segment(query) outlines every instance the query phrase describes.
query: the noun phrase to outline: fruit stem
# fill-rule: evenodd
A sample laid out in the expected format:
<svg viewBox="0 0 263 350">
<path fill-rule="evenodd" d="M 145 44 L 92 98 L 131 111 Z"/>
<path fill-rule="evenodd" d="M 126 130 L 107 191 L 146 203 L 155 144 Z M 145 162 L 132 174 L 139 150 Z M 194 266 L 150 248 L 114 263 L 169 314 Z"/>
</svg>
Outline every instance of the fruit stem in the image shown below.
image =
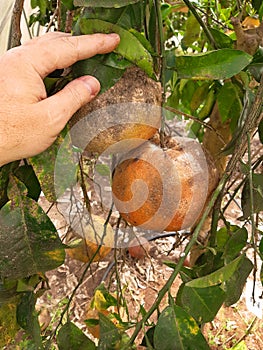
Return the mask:
<svg viewBox="0 0 263 350">
<path fill-rule="evenodd" d="M 158 43 L 159 67 L 159 81 L 161 82 L 162 90 L 162 100 L 161 105 L 163 106 L 165 101 L 166 95 L 165 71 L 166 65 L 165 46 L 163 28 L 163 23 L 161 9 L 161 4 L 160 0 L 155 0 L 155 5 L 157 20 L 157 25 L 156 29 L 158 34 Z M 165 123 L 165 116 L 162 109 L 161 114 L 161 118 L 160 139 L 160 146 L 164 149 Z"/>
</svg>

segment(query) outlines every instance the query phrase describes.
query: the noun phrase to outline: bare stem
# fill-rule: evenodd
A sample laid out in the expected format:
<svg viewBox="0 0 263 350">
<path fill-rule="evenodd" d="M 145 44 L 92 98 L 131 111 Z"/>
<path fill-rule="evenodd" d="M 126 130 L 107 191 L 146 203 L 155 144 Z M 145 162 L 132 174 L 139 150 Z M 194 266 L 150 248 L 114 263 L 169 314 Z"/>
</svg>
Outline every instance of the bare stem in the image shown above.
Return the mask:
<svg viewBox="0 0 263 350">
<path fill-rule="evenodd" d="M 217 49 L 217 46 L 215 41 L 211 33 L 206 25 L 196 10 L 196 9 L 192 2 L 188 0 L 183 0 L 186 5 L 190 10 L 196 19 L 199 23 L 203 30 L 208 40 L 214 49 Z"/>
<path fill-rule="evenodd" d="M 11 21 L 11 25 L 10 32 L 9 36 L 8 49 L 21 45 L 21 38 L 22 36 L 20 24 L 21 22 L 21 18 L 23 10 L 24 4 L 24 0 L 16 0 L 13 9 Z"/>
</svg>

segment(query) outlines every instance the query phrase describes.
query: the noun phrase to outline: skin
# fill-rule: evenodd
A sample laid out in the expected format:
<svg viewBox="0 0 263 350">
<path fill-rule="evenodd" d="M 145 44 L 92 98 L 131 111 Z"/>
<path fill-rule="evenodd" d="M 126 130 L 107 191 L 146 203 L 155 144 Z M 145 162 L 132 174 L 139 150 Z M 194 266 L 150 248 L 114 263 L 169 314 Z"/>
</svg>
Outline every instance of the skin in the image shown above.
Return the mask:
<svg viewBox="0 0 263 350">
<path fill-rule="evenodd" d="M 100 82 L 92 76 L 84 76 L 72 81 L 62 90 L 51 97 L 47 97 L 43 78 L 56 69 L 66 68 L 77 61 L 91 57 L 97 54 L 102 54 L 110 52 L 119 44 L 119 36 L 115 34 L 99 34 L 76 36 L 64 33 L 56 32 L 46 34 L 40 37 L 32 39 L 21 46 L 10 50 L 0 57 L 0 162 L 0 166 L 10 162 L 38 154 L 48 148 L 55 140 L 73 114 L 81 107 L 92 100 L 98 93 L 100 89 Z"/>
</svg>

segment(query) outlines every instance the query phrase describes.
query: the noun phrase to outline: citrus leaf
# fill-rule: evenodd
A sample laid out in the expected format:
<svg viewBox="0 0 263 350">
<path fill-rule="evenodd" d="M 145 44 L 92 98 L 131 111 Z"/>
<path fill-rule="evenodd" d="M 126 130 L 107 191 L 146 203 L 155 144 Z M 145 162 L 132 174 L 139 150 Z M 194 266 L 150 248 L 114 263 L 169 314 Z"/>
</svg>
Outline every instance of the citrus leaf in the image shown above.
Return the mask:
<svg viewBox="0 0 263 350">
<path fill-rule="evenodd" d="M 204 101 L 208 94 L 210 84 L 209 82 L 205 82 L 196 88 L 196 89 L 193 95 L 190 103 L 190 107 L 191 111 L 196 111 L 199 107 L 203 101 Z"/>
<path fill-rule="evenodd" d="M 81 13 L 81 18 L 92 19 L 97 19 L 105 21 L 116 24 L 125 29 L 136 29 L 139 33 L 143 31 L 144 20 L 145 16 L 145 8 L 139 1 L 135 4 L 123 7 L 116 9 L 118 8 L 93 7 L 91 12 L 89 8 L 85 8 L 82 14 Z M 77 31 L 78 25 L 76 25 L 74 29 L 74 33 L 78 35 Z"/>
<path fill-rule="evenodd" d="M 36 310 L 35 308 L 36 298 L 33 292 L 26 292 L 28 293 L 24 293 L 22 298 L 20 302 L 17 307 L 17 321 L 20 326 L 31 336 L 34 342 L 37 349 L 43 349 L 41 334 L 41 331 L 38 319 L 38 315 Z"/>
<path fill-rule="evenodd" d="M 38 200 L 41 192 L 41 189 L 40 184 L 37 178 L 32 166 L 30 165 L 25 165 L 18 167 L 16 171 L 14 173 L 17 178 L 26 185 L 27 189 L 28 189 L 27 196 L 35 200 L 36 201 Z"/>
<path fill-rule="evenodd" d="M 223 256 L 227 262 L 232 260 L 237 257 L 237 256 L 240 252 L 246 245 L 248 237 L 248 233 L 246 228 L 244 227 L 242 228 L 237 228 L 230 238 L 228 240 L 226 244 L 225 249 Z"/>
<path fill-rule="evenodd" d="M 226 281 L 233 275 L 235 271 L 239 268 L 240 264 L 245 257 L 246 256 L 242 255 L 237 258 L 227 265 L 210 274 L 190 281 L 185 284 L 189 287 L 202 288 L 204 288 L 217 285 L 222 283 Z"/>
<path fill-rule="evenodd" d="M 9 175 L 12 171 L 12 164 L 14 163 L 10 163 L 0 167 L 0 208 L 5 204 L 8 202 L 7 190 L 9 179 Z"/>
<path fill-rule="evenodd" d="M 139 2 L 141 0 L 74 0 L 74 5 L 77 6 L 97 7 L 116 8 L 122 7 Z"/>
<path fill-rule="evenodd" d="M 190 46 L 199 38 L 200 32 L 200 25 L 195 16 L 191 13 L 190 14 L 190 15 L 186 21 L 186 26 L 184 36 L 181 42 L 183 49 L 184 49 Z"/>
<path fill-rule="evenodd" d="M 7 302 L 2 304 L 0 302 L 0 330 L 1 328 L 0 337 L 0 348 L 3 349 L 10 347 L 8 345 L 13 341 L 16 335 L 19 330 L 19 327 L 17 323 L 16 314 L 17 304 L 19 299 L 16 297 L 14 297 Z"/>
<path fill-rule="evenodd" d="M 0 306 L 5 303 L 10 301 L 13 297 L 17 295 L 17 281 L 5 281 L 5 283 L 4 283 L 0 281 Z"/>
<path fill-rule="evenodd" d="M 46 198 L 51 202 L 55 201 L 59 195 L 63 194 L 67 188 L 76 183 L 76 179 L 78 166 L 78 162 L 73 159 L 73 150 L 70 137 L 70 132 L 69 134 L 67 125 L 53 144 L 45 151 L 33 157 L 29 160 L 32 165 L 40 183 L 42 191 L 44 192 Z M 59 173 L 63 173 L 63 176 L 60 176 L 60 182 L 55 184 L 55 174 Z M 59 146 L 63 145 L 63 147 Z"/>
<path fill-rule="evenodd" d="M 74 10 L 74 1 L 72 0 L 62 0 L 62 4 L 69 10 L 72 11 L 70 10 Z"/>
<path fill-rule="evenodd" d="M 244 340 L 242 341 L 230 349 L 233 350 L 248 350 L 248 349 Z"/>
<path fill-rule="evenodd" d="M 160 315 L 157 324 L 155 328 L 154 337 L 154 350 L 184 350 L 186 349 L 197 350 L 203 349 L 202 350 L 210 349 L 198 326 L 194 318 L 189 315 L 184 309 L 176 305 L 173 306 L 169 306 L 164 309 Z"/>
<path fill-rule="evenodd" d="M 222 87 L 219 92 L 217 97 L 218 107 L 221 119 L 224 122 L 229 119 L 238 119 L 241 113 L 242 109 L 242 103 L 239 96 L 238 91 L 235 85 L 236 84 L 234 84 L 230 82 L 226 82 Z"/>
<path fill-rule="evenodd" d="M 254 213 L 260 213 L 263 209 L 263 174 L 259 174 L 253 173 L 252 178 L 253 183 L 253 187 L 252 191 L 254 208 Z M 250 216 L 251 206 L 250 187 L 249 180 L 247 179 L 242 190 L 241 203 L 243 214 L 243 215 L 242 219 L 246 219 Z"/>
<path fill-rule="evenodd" d="M 54 269 L 63 263 L 65 254 L 64 247 L 59 238 L 56 232 L 56 228 L 42 209 L 36 202 L 22 194 L 15 178 L 13 176 L 9 181 L 12 187 L 11 196 L 9 195 L 11 199 L 0 211 L 0 244 L 1 248 L 0 255 L 0 274 L 1 278 L 19 279 L 27 276 Z"/>
<path fill-rule="evenodd" d="M 226 306 L 230 306 L 236 303 L 240 298 L 242 294 L 243 289 L 248 277 L 254 266 L 250 260 L 245 256 L 244 258 L 239 265 L 238 269 L 237 269 L 228 281 L 226 281 L 225 285 L 226 297 L 225 304 Z"/>
<path fill-rule="evenodd" d="M 260 140 L 263 145 L 263 121 L 262 119 L 258 127 L 258 131 Z"/>
<path fill-rule="evenodd" d="M 219 49 L 221 50 L 211 51 L 207 53 L 195 54 L 197 55 L 180 56 L 176 58 L 175 66 L 169 68 L 176 70 L 179 78 L 183 78 L 204 79 L 212 79 L 216 80 L 223 79 L 227 79 L 237 74 L 248 65 L 251 61 L 253 57 L 242 51 L 229 49 Z"/>
<path fill-rule="evenodd" d="M 71 322 L 67 322 L 66 324 L 62 326 L 58 333 L 57 339 L 59 348 L 61 350 L 94 350 L 97 348 L 96 347 L 93 341 L 88 338 L 76 325 Z"/>
<path fill-rule="evenodd" d="M 121 335 L 118 329 L 113 322 L 103 314 L 99 312 L 100 338 L 98 348 L 99 350 L 103 350 L 107 349 L 108 350 L 112 350 L 116 349 L 116 343 L 120 342 L 121 340 Z"/>
<path fill-rule="evenodd" d="M 119 34 L 121 39 L 120 43 L 115 50 L 115 52 L 142 69 L 151 77 L 155 76 L 154 75 L 153 66 L 153 60 L 151 55 L 136 37 L 128 31 L 115 24 L 104 21 L 97 19 L 90 19 L 80 18 L 78 24 L 82 35 L 83 34 L 90 34 L 99 32 L 106 33 L 110 33 L 114 32 Z"/>
<path fill-rule="evenodd" d="M 233 47 L 234 42 L 231 37 L 230 37 L 222 32 L 214 28 L 209 28 L 209 30 L 211 33 L 213 37 L 216 42 L 218 48 L 222 49 L 224 48 L 228 48 L 232 49 Z"/>
<path fill-rule="evenodd" d="M 97 58 L 92 58 L 80 61 L 74 64 L 72 68 L 72 72 L 75 79 L 76 78 L 85 75 L 91 75 L 95 77 L 100 81 L 101 87 L 100 93 L 104 92 L 114 85 L 122 76 L 126 70 L 121 68 L 107 64 L 107 63 L 104 59 L 100 57 L 95 57 Z M 126 60 L 120 60 L 122 61 L 127 62 Z"/>
<path fill-rule="evenodd" d="M 194 288 L 182 285 L 178 293 L 177 298 L 177 304 L 185 309 L 189 314 L 193 316 L 198 323 L 202 323 L 211 322 L 214 318 L 222 305 L 225 299 L 226 294 L 221 287 L 215 286 L 204 288 Z"/>
</svg>

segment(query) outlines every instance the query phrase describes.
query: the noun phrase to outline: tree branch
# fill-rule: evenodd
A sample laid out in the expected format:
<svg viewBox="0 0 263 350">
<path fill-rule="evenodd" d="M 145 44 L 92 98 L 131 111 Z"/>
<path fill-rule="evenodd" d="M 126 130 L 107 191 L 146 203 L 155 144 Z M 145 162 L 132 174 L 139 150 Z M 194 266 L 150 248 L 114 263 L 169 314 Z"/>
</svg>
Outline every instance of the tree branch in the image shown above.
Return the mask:
<svg viewBox="0 0 263 350">
<path fill-rule="evenodd" d="M 11 21 L 11 25 L 10 32 L 9 36 L 8 49 L 21 45 L 21 36 L 22 38 L 21 28 L 20 23 L 21 25 L 21 18 L 23 10 L 24 2 L 24 0 L 16 0 L 13 9 Z"/>
</svg>

